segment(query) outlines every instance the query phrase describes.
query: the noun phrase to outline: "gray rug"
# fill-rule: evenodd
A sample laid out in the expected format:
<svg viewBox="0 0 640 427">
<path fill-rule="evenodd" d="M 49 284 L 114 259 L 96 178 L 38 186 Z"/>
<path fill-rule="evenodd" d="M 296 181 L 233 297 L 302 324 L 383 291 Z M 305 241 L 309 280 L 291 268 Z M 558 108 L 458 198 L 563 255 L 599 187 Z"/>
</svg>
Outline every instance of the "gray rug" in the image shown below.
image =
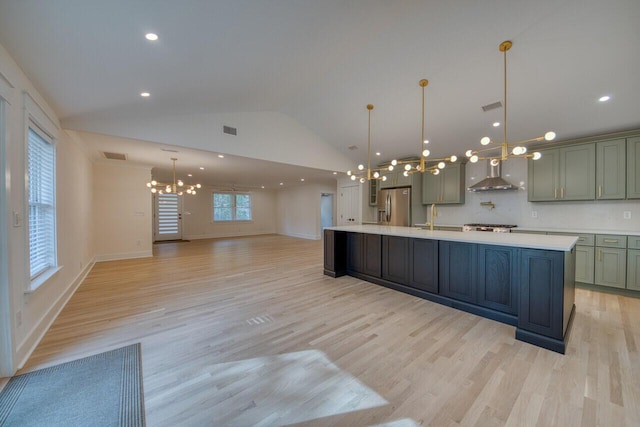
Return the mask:
<svg viewBox="0 0 640 427">
<path fill-rule="evenodd" d="M 96 355 L 16 376 L 11 379 L 0 393 L 0 426 L 128 426 L 145 426 L 145 420 L 140 353 L 140 343 Z"/>
</svg>

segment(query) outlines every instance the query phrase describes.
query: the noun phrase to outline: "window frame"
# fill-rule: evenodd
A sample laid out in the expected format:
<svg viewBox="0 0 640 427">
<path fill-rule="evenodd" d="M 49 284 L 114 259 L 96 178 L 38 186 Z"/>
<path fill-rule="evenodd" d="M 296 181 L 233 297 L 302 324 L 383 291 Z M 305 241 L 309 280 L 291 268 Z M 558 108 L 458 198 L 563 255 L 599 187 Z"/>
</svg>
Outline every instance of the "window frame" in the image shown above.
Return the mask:
<svg viewBox="0 0 640 427">
<path fill-rule="evenodd" d="M 31 290 L 38 287 L 59 270 L 57 252 L 57 230 L 56 175 L 56 147 L 54 138 L 43 129 L 31 118 L 26 129 L 26 140 L 27 138 L 26 151 L 25 196 L 27 207 L 26 213 L 27 219 L 26 223 L 27 235 L 27 250 L 28 254 L 27 271 Z M 32 273 L 31 268 L 32 263 L 31 256 L 31 239 L 30 235 L 32 226 L 31 224 L 30 213 L 32 205 L 30 189 L 32 176 L 29 172 L 30 142 L 30 136 L 31 132 L 38 136 L 41 141 L 50 146 L 51 152 L 51 174 L 50 178 L 51 194 L 51 203 L 38 203 L 42 208 L 50 210 L 51 219 L 51 223 L 50 249 L 50 260 L 44 267 L 37 271 Z"/>
<path fill-rule="evenodd" d="M 216 190 L 211 191 L 211 222 L 217 224 L 242 223 L 249 223 L 253 222 L 253 192 L 222 191 Z M 227 207 L 231 209 L 231 219 L 227 220 L 219 219 L 215 218 L 216 209 L 215 202 L 215 194 L 230 195 L 231 197 L 231 206 Z M 238 219 L 237 210 L 238 209 L 237 202 L 237 196 L 249 196 L 250 207 L 249 205 L 250 213 L 250 219 Z"/>
</svg>

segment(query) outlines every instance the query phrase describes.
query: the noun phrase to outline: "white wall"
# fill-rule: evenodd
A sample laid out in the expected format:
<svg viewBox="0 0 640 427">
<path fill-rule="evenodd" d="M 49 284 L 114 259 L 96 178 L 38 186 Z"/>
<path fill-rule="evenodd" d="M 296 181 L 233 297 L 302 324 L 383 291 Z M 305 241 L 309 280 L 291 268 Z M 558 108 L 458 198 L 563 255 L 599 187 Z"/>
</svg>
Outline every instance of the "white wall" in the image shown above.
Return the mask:
<svg viewBox="0 0 640 427">
<path fill-rule="evenodd" d="M 67 120 L 63 124 L 65 128 L 168 144 L 265 160 L 335 171 L 347 170 L 353 165 L 343 154 L 327 143 L 315 133 L 287 115 L 279 112 L 246 112 L 244 113 L 209 114 L 196 114 L 134 120 L 128 117 L 120 117 L 109 120 L 102 117 L 98 120 L 83 118 Z M 222 133 L 223 124 L 238 128 L 237 136 L 230 136 Z"/>
<path fill-rule="evenodd" d="M 502 164 L 502 176 L 508 181 L 522 188 L 516 191 L 467 192 L 465 205 L 438 206 L 437 224 L 461 225 L 465 223 L 486 223 L 515 224 L 521 227 L 550 229 L 601 230 L 622 231 L 640 229 L 640 204 L 637 200 L 570 202 L 527 202 L 527 162 L 523 159 L 509 159 Z M 486 163 L 481 161 L 475 164 L 467 163 L 465 188 L 486 177 Z M 492 210 L 479 204 L 484 201 L 492 201 L 496 207 Z M 632 211 L 632 219 L 628 220 L 623 219 L 623 211 Z M 532 212 L 537 214 L 536 218 L 532 217 Z"/>
<path fill-rule="evenodd" d="M 323 193 L 327 193 L 334 194 L 334 218 L 336 218 L 337 206 L 337 189 L 336 185 L 319 185 L 313 184 L 281 189 L 277 193 L 277 233 L 284 235 L 309 239 L 321 239 L 321 198 Z"/>
<path fill-rule="evenodd" d="M 98 261 L 152 256 L 152 228 L 153 224 L 151 194 L 146 184 L 151 178 L 151 172 L 150 168 L 136 166 L 130 166 L 121 161 L 114 160 L 109 162 L 95 163 L 94 168 L 93 203 L 95 215 L 93 224 L 96 245 L 95 249 L 96 257 Z"/>
<path fill-rule="evenodd" d="M 0 78 L 8 90 L 2 97 L 8 96 L 10 102 L 6 107 L 6 133 L 4 166 L 6 197 L 2 207 L 7 218 L 13 218 L 15 211 L 21 222 L 15 227 L 12 221 L 7 221 L 2 231 L 7 240 L 7 267 L 8 289 L 0 290 L 3 308 L 9 298 L 9 341 L 3 339 L 1 375 L 9 375 L 22 365 L 93 264 L 92 208 L 91 191 L 93 179 L 91 163 L 83 151 L 59 126 L 56 114 L 28 80 L 4 48 L 0 45 Z M 27 113 L 53 134 L 56 145 L 57 191 L 56 205 L 57 209 L 58 264 L 63 268 L 32 293 L 25 293 L 29 286 L 28 267 L 28 235 L 26 214 L 27 196 L 25 185 L 25 164 Z M 8 327 L 3 321 L 2 328 Z"/>
<path fill-rule="evenodd" d="M 253 220 L 246 222 L 214 223 L 212 219 L 212 194 L 215 188 L 203 188 L 194 196 L 183 196 L 183 239 L 188 240 L 197 239 L 255 235 L 276 233 L 276 192 L 271 190 L 253 190 L 249 191 L 252 195 Z"/>
</svg>

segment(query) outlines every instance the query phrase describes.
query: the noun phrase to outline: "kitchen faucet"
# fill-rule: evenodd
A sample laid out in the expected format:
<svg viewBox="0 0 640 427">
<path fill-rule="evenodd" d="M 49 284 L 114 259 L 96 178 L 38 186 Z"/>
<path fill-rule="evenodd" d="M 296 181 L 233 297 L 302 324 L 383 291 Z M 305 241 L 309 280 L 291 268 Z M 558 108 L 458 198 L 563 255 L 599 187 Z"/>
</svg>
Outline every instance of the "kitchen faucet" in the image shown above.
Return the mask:
<svg viewBox="0 0 640 427">
<path fill-rule="evenodd" d="M 433 231 L 434 229 L 435 217 L 438 215 L 435 203 L 431 205 L 430 209 L 431 221 L 428 223 L 430 231 Z"/>
</svg>

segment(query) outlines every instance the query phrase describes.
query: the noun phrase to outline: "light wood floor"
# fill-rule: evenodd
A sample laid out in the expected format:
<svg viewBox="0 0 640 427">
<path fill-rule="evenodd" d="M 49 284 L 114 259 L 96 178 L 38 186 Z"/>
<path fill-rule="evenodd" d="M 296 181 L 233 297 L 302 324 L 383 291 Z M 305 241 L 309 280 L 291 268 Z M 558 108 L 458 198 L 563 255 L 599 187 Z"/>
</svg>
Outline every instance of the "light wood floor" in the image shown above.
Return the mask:
<svg viewBox="0 0 640 427">
<path fill-rule="evenodd" d="M 561 355 L 514 340 L 514 328 L 349 277 L 334 279 L 322 275 L 322 242 L 278 236 L 265 236 L 156 245 L 154 258 L 97 263 L 35 351 L 22 372 L 28 371 L 141 341 L 146 411 L 148 426 L 270 426 L 274 425 L 347 426 L 384 425 L 398 427 L 421 425 L 442 426 L 640 426 L 640 300 L 578 289 L 576 296 L 577 312 L 567 355 Z"/>
</svg>

